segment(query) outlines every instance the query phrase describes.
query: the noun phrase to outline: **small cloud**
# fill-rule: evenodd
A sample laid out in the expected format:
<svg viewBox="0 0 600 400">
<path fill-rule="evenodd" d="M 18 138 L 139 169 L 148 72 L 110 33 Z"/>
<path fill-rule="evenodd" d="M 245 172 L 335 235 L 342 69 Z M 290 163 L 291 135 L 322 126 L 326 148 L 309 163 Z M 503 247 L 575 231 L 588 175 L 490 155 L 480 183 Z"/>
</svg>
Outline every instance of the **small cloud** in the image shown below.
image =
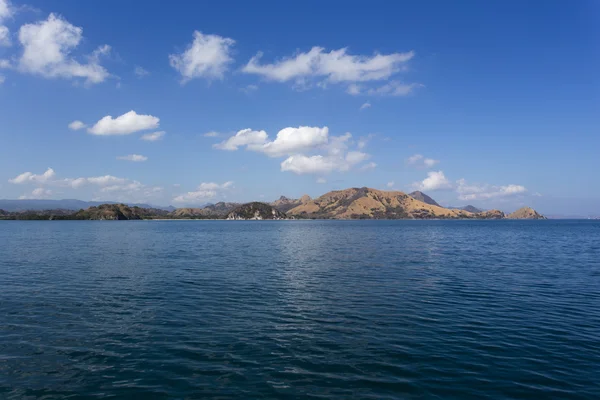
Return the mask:
<svg viewBox="0 0 600 400">
<path fill-rule="evenodd" d="M 361 105 L 360 110 L 363 110 L 371 107 L 371 104 L 369 102 L 365 102 L 365 103 Z"/>
<path fill-rule="evenodd" d="M 142 135 L 140 139 L 142 140 L 149 141 L 157 141 L 162 139 L 166 133 L 165 131 L 156 131 L 158 132 L 149 133 Z"/>
<path fill-rule="evenodd" d="M 139 66 L 136 66 L 134 70 L 134 74 L 139 78 L 142 78 L 147 76 L 150 75 L 150 72 L 143 68 Z"/>
<path fill-rule="evenodd" d="M 439 160 L 435 160 L 430 158 L 427 158 L 420 154 L 415 154 L 407 159 L 406 161 L 408 165 L 411 165 L 420 168 L 430 168 L 434 166 L 439 163 Z"/>
<path fill-rule="evenodd" d="M 89 133 L 96 135 L 106 136 L 111 135 L 125 135 L 145 130 L 154 129 L 158 127 L 160 119 L 157 117 L 150 115 L 141 115 L 132 110 L 116 118 L 109 115 L 104 117 L 98 121 L 95 125 L 88 129 Z"/>
<path fill-rule="evenodd" d="M 170 65 L 181 74 L 182 78 L 181 84 L 184 84 L 190 80 L 195 78 L 218 79 L 223 79 L 225 73 L 233 61 L 231 47 L 236 43 L 233 39 L 211 34 L 204 34 L 196 30 L 193 34 L 194 40 L 187 48 L 185 52 L 178 54 L 173 54 L 169 56 Z"/>
<path fill-rule="evenodd" d="M 393 181 L 391 181 L 387 183 L 387 187 L 390 188 L 392 188 L 395 184 L 395 182 Z"/>
<path fill-rule="evenodd" d="M 52 191 L 48 189 L 40 188 L 35 188 L 30 195 L 23 195 L 18 198 L 20 199 L 44 199 L 48 198 L 52 195 Z"/>
<path fill-rule="evenodd" d="M 196 204 L 201 203 L 214 198 L 221 195 L 226 191 L 233 188 L 233 181 L 227 181 L 227 182 L 220 184 L 212 182 L 207 182 L 201 183 L 198 187 L 196 191 L 188 192 L 184 194 L 177 196 L 173 198 L 173 202 L 177 203 L 190 204 Z"/>
<path fill-rule="evenodd" d="M 147 161 L 148 159 L 148 157 L 141 155 L 136 154 L 132 154 L 130 155 L 117 157 L 117 159 L 122 160 L 130 161 L 135 162 L 140 162 Z"/>
<path fill-rule="evenodd" d="M 316 182 L 319 184 L 323 184 L 327 183 L 327 180 L 325 178 L 319 177 L 321 178 L 318 178 Z"/>
<path fill-rule="evenodd" d="M 75 120 L 68 125 L 69 129 L 76 131 L 84 128 L 88 126 L 84 123 L 78 120 Z"/>
<path fill-rule="evenodd" d="M 452 189 L 453 185 L 444 175 L 443 171 L 431 171 L 427 173 L 428 177 L 421 182 L 417 182 L 412 185 L 416 190 L 425 191 L 432 191 L 439 190 Z"/>
<path fill-rule="evenodd" d="M 202 135 L 205 137 L 218 137 L 221 135 L 217 132 L 215 131 L 212 131 L 208 132 Z"/>
</svg>

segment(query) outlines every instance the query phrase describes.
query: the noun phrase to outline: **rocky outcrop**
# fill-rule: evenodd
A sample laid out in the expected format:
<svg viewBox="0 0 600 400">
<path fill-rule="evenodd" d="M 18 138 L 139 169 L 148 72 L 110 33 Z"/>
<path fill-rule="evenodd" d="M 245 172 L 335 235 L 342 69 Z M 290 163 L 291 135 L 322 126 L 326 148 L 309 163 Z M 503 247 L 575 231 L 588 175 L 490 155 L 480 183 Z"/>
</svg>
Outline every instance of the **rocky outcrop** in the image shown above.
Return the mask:
<svg viewBox="0 0 600 400">
<path fill-rule="evenodd" d="M 546 217 L 540 214 L 536 211 L 533 209 L 529 207 L 523 207 L 507 216 L 508 219 L 546 219 Z"/>
<path fill-rule="evenodd" d="M 269 204 L 258 202 L 251 202 L 240 206 L 231 211 L 226 217 L 227 220 L 280 220 L 289 219 L 286 214 L 278 210 Z"/>
<path fill-rule="evenodd" d="M 240 203 L 224 202 L 220 202 L 218 203 L 208 205 L 202 208 L 181 208 L 177 209 L 170 214 L 172 218 L 189 219 L 222 219 L 230 212 L 241 205 Z"/>
<path fill-rule="evenodd" d="M 409 196 L 426 204 L 432 205 L 434 206 L 441 207 L 434 199 L 424 193 L 420 191 L 415 191 L 411 193 L 409 193 Z"/>
<path fill-rule="evenodd" d="M 501 219 L 505 218 L 505 213 L 499 210 L 493 209 L 495 210 L 490 210 L 472 214 L 473 218 L 480 219 Z"/>
<path fill-rule="evenodd" d="M 312 200 L 310 196 L 305 195 L 298 199 L 292 199 L 282 196 L 277 200 L 271 203 L 271 205 L 281 212 L 285 213 L 291 209 L 308 202 Z"/>
</svg>

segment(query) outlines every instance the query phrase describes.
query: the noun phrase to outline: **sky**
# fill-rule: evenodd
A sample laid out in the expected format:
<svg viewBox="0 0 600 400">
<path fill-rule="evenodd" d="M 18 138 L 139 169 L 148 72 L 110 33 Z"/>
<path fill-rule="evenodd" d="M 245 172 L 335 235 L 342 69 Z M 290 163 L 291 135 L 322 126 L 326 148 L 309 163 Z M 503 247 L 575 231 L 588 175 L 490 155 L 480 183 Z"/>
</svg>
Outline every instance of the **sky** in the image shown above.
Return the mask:
<svg viewBox="0 0 600 400">
<path fill-rule="evenodd" d="M 182 207 L 225 201 L 272 201 L 282 195 L 295 199 L 305 194 L 315 197 L 332 190 L 366 186 L 382 190 L 423 191 L 445 206 L 472 205 L 511 211 L 527 204 L 547 214 L 600 214 L 600 41 L 600 1 L 468 1 L 226 2 L 152 1 L 0 0 L 0 199 L 37 198 L 135 202 Z"/>
</svg>

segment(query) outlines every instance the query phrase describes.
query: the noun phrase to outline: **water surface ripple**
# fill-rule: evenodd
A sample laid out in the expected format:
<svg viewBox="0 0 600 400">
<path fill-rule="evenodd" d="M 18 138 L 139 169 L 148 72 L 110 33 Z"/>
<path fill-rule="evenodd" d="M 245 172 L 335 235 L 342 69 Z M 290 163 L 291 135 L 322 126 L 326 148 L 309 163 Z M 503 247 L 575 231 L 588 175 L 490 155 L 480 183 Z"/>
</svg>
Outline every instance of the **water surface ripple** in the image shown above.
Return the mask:
<svg viewBox="0 0 600 400">
<path fill-rule="evenodd" d="M 600 399 L 600 223 L 592 221 L 284 221 L 262 222 L 185 221 L 93 222 L 53 221 L 31 222 L 0 221 L 0 398 L 184 398 L 365 398 L 380 399 L 427 398 L 450 399 L 513 398 Z"/>
</svg>

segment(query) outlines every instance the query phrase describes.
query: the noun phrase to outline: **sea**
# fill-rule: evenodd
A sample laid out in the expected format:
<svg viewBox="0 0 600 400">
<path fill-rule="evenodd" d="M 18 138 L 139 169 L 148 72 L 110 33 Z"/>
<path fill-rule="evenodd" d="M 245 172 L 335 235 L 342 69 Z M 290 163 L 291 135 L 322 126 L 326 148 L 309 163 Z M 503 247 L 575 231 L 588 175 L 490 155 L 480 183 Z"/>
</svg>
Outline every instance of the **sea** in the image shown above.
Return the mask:
<svg viewBox="0 0 600 400">
<path fill-rule="evenodd" d="M 0 399 L 124 398 L 158 399 L 600 399 L 600 221 L 575 220 L 503 221 L 0 221 Z"/>
</svg>

